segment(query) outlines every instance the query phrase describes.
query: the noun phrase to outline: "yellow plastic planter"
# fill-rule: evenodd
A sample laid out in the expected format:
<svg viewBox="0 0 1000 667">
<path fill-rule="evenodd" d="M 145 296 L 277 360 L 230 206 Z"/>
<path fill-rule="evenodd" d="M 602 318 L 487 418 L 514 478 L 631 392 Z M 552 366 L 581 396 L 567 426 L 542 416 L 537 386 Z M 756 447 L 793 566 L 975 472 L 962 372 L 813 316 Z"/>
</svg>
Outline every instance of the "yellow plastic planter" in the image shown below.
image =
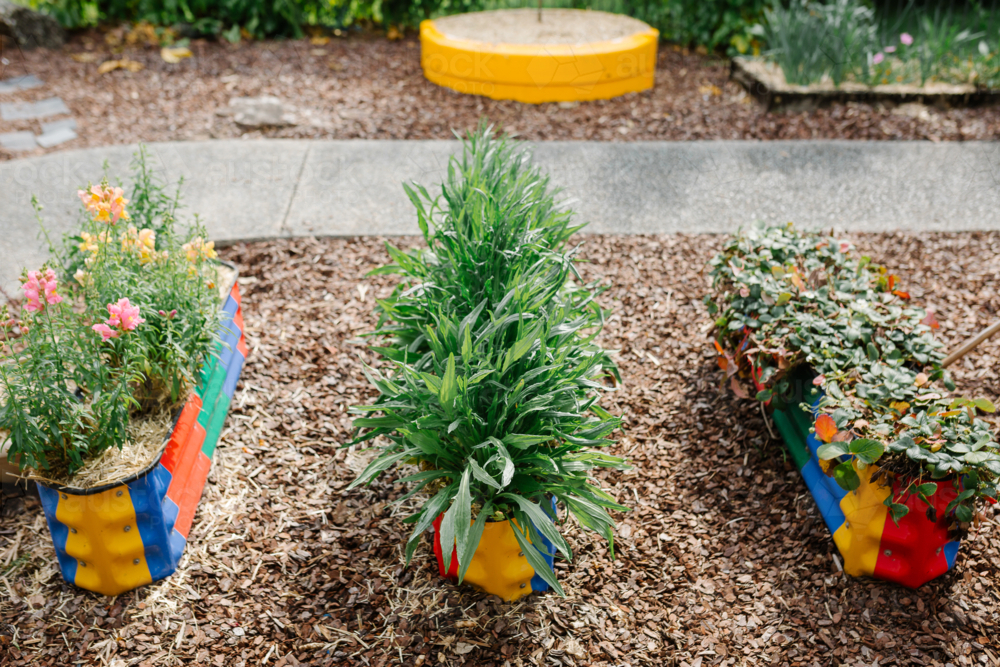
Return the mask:
<svg viewBox="0 0 1000 667">
<path fill-rule="evenodd" d="M 447 35 L 436 19 L 421 22 L 421 60 L 426 79 L 436 84 L 464 93 L 486 96 L 493 99 L 506 99 L 529 103 L 536 103 L 604 99 L 653 88 L 659 31 L 638 22 L 644 28 L 630 35 L 611 40 L 574 44 L 521 44 L 493 43 Z M 586 12 L 597 16 L 601 12 Z"/>
</svg>

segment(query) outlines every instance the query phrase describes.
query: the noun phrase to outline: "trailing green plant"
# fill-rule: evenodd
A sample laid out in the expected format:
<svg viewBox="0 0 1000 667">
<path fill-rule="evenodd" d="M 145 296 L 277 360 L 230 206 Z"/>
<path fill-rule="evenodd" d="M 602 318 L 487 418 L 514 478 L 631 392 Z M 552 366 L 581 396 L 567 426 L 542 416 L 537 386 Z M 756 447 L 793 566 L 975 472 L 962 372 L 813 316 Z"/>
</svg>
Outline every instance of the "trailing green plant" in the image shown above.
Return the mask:
<svg viewBox="0 0 1000 667">
<path fill-rule="evenodd" d="M 859 486 L 857 470 L 878 463 L 878 479 L 898 478 L 910 481 L 926 501 L 942 483 L 953 483 L 960 493 L 948 509 L 961 522 L 971 521 L 981 498 L 996 499 L 1000 464 L 1000 452 L 989 423 L 977 417 L 977 411 L 995 412 L 989 399 L 951 398 L 947 393 L 955 387 L 943 363 L 942 345 L 931 333 L 938 325 L 933 314 L 910 304 L 910 294 L 900 289 L 899 278 L 866 256 L 856 257 L 849 243 L 815 233 L 799 232 L 791 226 L 756 225 L 731 238 L 711 262 L 714 292 L 704 299 L 715 319 L 715 342 L 724 379 L 739 396 L 748 397 L 747 382 L 756 387 L 756 399 L 778 408 L 802 401 L 793 378 L 806 371 L 824 394 L 818 406 L 817 436 L 827 444 L 818 451 L 821 458 L 833 462 L 831 472 L 842 487 L 851 491 Z M 897 521 L 908 509 L 891 494 L 885 501 Z"/>
<path fill-rule="evenodd" d="M 396 464 L 418 464 L 420 469 L 399 481 L 415 485 L 400 501 L 422 492 L 427 496 L 420 510 L 404 521 L 416 524 L 405 549 L 408 564 L 424 531 L 443 513 L 441 532 L 445 563 L 456 550 L 461 582 L 478 545 L 486 522 L 512 520 L 515 536 L 536 573 L 561 594 L 562 589 L 540 551 L 544 536 L 568 559 L 572 553 L 547 508 L 556 500 L 584 527 L 605 536 L 613 553 L 613 521 L 606 510 L 625 510 L 589 476 L 594 468 L 624 468 L 624 460 L 592 450 L 609 444 L 621 421 L 596 404 L 601 394 L 617 381 L 617 370 L 608 353 L 594 342 L 603 324 L 604 313 L 594 302 L 595 290 L 570 285 L 572 254 L 558 251 L 569 234 L 568 214 L 555 213 L 544 177 L 527 165 L 521 150 L 483 128 L 466 140 L 462 160 L 453 160 L 438 216 L 421 205 L 430 199 L 423 190 L 415 199 L 429 249 L 407 254 L 389 249 L 396 263 L 388 268 L 412 280 L 381 304 L 379 334 L 392 336 L 392 344 L 375 348 L 392 362 L 385 373 L 365 365 L 365 374 L 381 394 L 373 404 L 351 408 L 359 417 L 353 422 L 359 433 L 352 445 L 382 437 L 379 453 L 349 488 L 365 485 Z"/>
<path fill-rule="evenodd" d="M 78 192 L 86 211 L 79 233 L 66 237 L 63 249 L 54 248 L 54 263 L 22 275 L 23 302 L 17 318 L 5 310 L 0 329 L 0 430 L 9 433 L 11 455 L 24 467 L 70 474 L 107 449 L 125 445 L 131 420 L 181 402 L 196 382 L 198 371 L 212 348 L 220 317 L 213 244 L 203 241 L 204 231 L 197 223 L 185 232 L 177 229 L 174 216 L 179 200 L 167 197 L 146 164 L 145 152 L 140 149 L 135 161 L 136 177 L 131 209 L 122 189 L 103 182 Z"/>
</svg>

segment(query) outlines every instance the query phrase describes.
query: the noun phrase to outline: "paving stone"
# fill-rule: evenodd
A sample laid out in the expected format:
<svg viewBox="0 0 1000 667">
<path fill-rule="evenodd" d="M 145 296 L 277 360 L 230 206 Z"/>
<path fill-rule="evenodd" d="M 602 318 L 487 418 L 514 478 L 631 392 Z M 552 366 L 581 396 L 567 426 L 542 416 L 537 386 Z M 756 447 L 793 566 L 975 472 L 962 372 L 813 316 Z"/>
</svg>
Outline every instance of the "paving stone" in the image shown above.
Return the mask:
<svg viewBox="0 0 1000 667">
<path fill-rule="evenodd" d="M 240 125 L 246 127 L 284 126 L 293 124 L 290 115 L 286 114 L 284 107 L 279 98 L 268 96 L 240 98 L 231 98 L 228 112 L 232 114 L 235 122 Z"/>
<path fill-rule="evenodd" d="M 54 121 L 41 123 L 42 132 L 45 134 L 51 133 L 61 129 L 66 128 L 73 130 L 77 130 L 77 121 L 73 118 L 67 118 L 65 119 L 61 119 Z"/>
<path fill-rule="evenodd" d="M 60 98 L 54 97 L 36 102 L 30 102 L 4 103 L 0 104 L 0 118 L 6 121 L 33 119 L 62 114 L 69 114 L 70 110 Z"/>
<path fill-rule="evenodd" d="M 44 83 L 33 74 L 17 77 L 4 80 L 0 80 L 0 94 L 11 93 L 20 90 L 27 90 L 41 86 Z"/>
<path fill-rule="evenodd" d="M 47 148 L 75 139 L 78 135 L 71 127 L 61 127 L 50 132 L 46 132 L 36 138 L 37 143 L 41 146 Z"/>
<path fill-rule="evenodd" d="M 0 145 L 9 150 L 19 151 L 32 149 L 36 147 L 36 142 L 34 134 L 29 131 L 13 132 L 0 134 Z"/>
</svg>

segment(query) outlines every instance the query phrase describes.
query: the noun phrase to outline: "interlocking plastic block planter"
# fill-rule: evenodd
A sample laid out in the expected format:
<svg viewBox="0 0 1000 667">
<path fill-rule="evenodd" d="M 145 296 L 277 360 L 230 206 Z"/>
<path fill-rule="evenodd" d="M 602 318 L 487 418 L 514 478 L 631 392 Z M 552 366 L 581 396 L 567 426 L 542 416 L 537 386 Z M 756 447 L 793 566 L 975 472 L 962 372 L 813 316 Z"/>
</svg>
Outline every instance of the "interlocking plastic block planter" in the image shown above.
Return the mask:
<svg viewBox="0 0 1000 667">
<path fill-rule="evenodd" d="M 159 460 L 144 471 L 121 482 L 84 491 L 38 484 L 43 507 L 64 579 L 82 588 L 109 596 L 113 596 L 162 579 L 174 572 L 182 555 L 207 478 L 213 456 L 239 377 L 248 354 L 238 288 L 234 283 L 225 302 L 218 349 L 203 368 L 198 386 L 188 399 L 177 418 Z"/>
<path fill-rule="evenodd" d="M 464 581 L 490 594 L 496 595 L 506 601 L 513 601 L 531 593 L 548 591 L 550 587 L 535 571 L 523 555 L 509 521 L 486 523 L 480 543 L 466 572 Z M 453 551 L 450 567 L 445 568 L 440 538 L 440 524 L 444 516 L 443 512 L 434 522 L 434 538 L 433 545 L 441 577 L 457 580 L 459 566 L 457 551 Z M 542 535 L 544 548 L 542 554 L 551 569 L 554 564 L 555 546 Z"/>
<path fill-rule="evenodd" d="M 811 431 L 815 416 L 794 406 L 784 410 L 776 410 L 772 416 L 793 459 L 813 497 L 844 561 L 844 570 L 851 576 L 869 576 L 916 588 L 946 572 L 954 565 L 960 543 L 950 538 L 945 508 L 958 495 L 948 481 L 939 482 L 937 492 L 930 497 L 934 504 L 937 522 L 927 518 L 927 505 L 913 494 L 905 502 L 910 511 L 896 525 L 883 502 L 890 492 L 890 488 L 870 481 L 878 466 L 859 472 L 861 486 L 851 493 L 841 488 L 833 478 L 826 475 L 816 452 L 822 444 Z M 898 498 L 906 484 L 893 480 L 891 491 Z M 816 391 L 806 399 L 814 408 L 818 403 L 820 394 Z"/>
<path fill-rule="evenodd" d="M 475 37 L 480 31 L 463 32 L 455 30 L 451 24 L 457 21 L 469 21 L 472 14 L 423 21 L 420 28 L 421 61 L 425 77 L 433 83 L 464 93 L 529 103 L 562 102 L 604 99 L 653 88 L 659 31 L 636 20 L 600 12 L 577 10 L 545 10 L 554 27 L 561 23 L 559 12 L 581 14 L 598 24 L 624 20 L 633 21 L 636 27 L 620 37 L 580 43 L 519 43 L 493 42 L 484 37 Z M 481 15 L 512 15 L 522 11 L 534 18 L 534 10 L 501 10 L 477 13 Z M 491 22 L 488 17 L 483 21 L 488 27 Z"/>
</svg>

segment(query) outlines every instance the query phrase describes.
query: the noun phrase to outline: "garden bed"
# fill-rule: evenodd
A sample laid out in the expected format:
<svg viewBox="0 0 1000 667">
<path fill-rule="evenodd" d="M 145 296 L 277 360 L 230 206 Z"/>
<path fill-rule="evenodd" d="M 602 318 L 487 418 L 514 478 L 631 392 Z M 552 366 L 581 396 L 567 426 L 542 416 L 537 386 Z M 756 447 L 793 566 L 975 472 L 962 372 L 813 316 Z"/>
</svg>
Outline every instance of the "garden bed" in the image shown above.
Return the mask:
<svg viewBox="0 0 1000 667">
<path fill-rule="evenodd" d="M 943 109 L 1000 103 L 1000 90 L 985 89 L 969 84 L 928 83 L 923 86 L 904 84 L 889 84 L 869 86 L 853 82 L 844 82 L 839 87 L 828 81 L 805 85 L 793 85 L 786 82 L 780 67 L 766 61 L 737 57 L 731 61 L 731 78 L 740 84 L 769 111 L 805 112 L 848 102 L 895 106 L 903 104 L 918 104 Z"/>
<path fill-rule="evenodd" d="M 613 287 L 600 298 L 616 312 L 600 342 L 619 354 L 624 386 L 607 403 L 628 420 L 624 438 L 610 453 L 627 455 L 636 466 L 632 473 L 609 473 L 604 484 L 636 509 L 623 516 L 613 562 L 597 538 L 567 529 L 576 556 L 570 567 L 556 569 L 569 597 L 535 596 L 508 606 L 442 580 L 427 538 L 407 571 L 400 568 L 407 528 L 385 505 L 406 490 L 383 479 L 367 489 L 343 494 L 366 460 L 338 447 L 349 437 L 346 407 L 374 397 L 357 360 L 373 358 L 356 337 L 373 328 L 372 299 L 388 294 L 393 279 L 363 275 L 388 260 L 379 239 L 295 240 L 234 246 L 221 253 L 240 267 L 249 356 L 180 569 L 169 579 L 110 601 L 62 585 L 41 511 L 33 500 L 17 515 L 6 507 L 0 523 L 0 636 L 17 637 L 9 664 L 64 665 L 72 662 L 126 664 L 210 664 L 218 655 L 226 665 L 362 665 L 493 664 L 635 665 L 796 664 L 867 664 L 958 663 L 1000 657 L 996 639 L 1000 626 L 1000 537 L 996 508 L 987 508 L 987 522 L 964 543 L 954 571 L 914 592 L 882 582 L 849 579 L 837 571 L 830 535 L 791 462 L 781 464 L 779 435 L 770 435 L 757 406 L 718 391 L 715 354 L 702 327 L 707 317 L 700 300 L 708 286 L 701 267 L 720 248 L 718 236 L 585 237 L 584 278 L 606 278 Z M 915 296 L 938 312 L 941 337 L 950 347 L 989 324 L 1000 309 L 994 278 L 1000 267 L 1000 233 L 944 235 L 856 235 L 861 251 L 895 267 Z M 1000 340 L 993 340 L 952 368 L 961 393 L 1000 396 Z"/>
</svg>

